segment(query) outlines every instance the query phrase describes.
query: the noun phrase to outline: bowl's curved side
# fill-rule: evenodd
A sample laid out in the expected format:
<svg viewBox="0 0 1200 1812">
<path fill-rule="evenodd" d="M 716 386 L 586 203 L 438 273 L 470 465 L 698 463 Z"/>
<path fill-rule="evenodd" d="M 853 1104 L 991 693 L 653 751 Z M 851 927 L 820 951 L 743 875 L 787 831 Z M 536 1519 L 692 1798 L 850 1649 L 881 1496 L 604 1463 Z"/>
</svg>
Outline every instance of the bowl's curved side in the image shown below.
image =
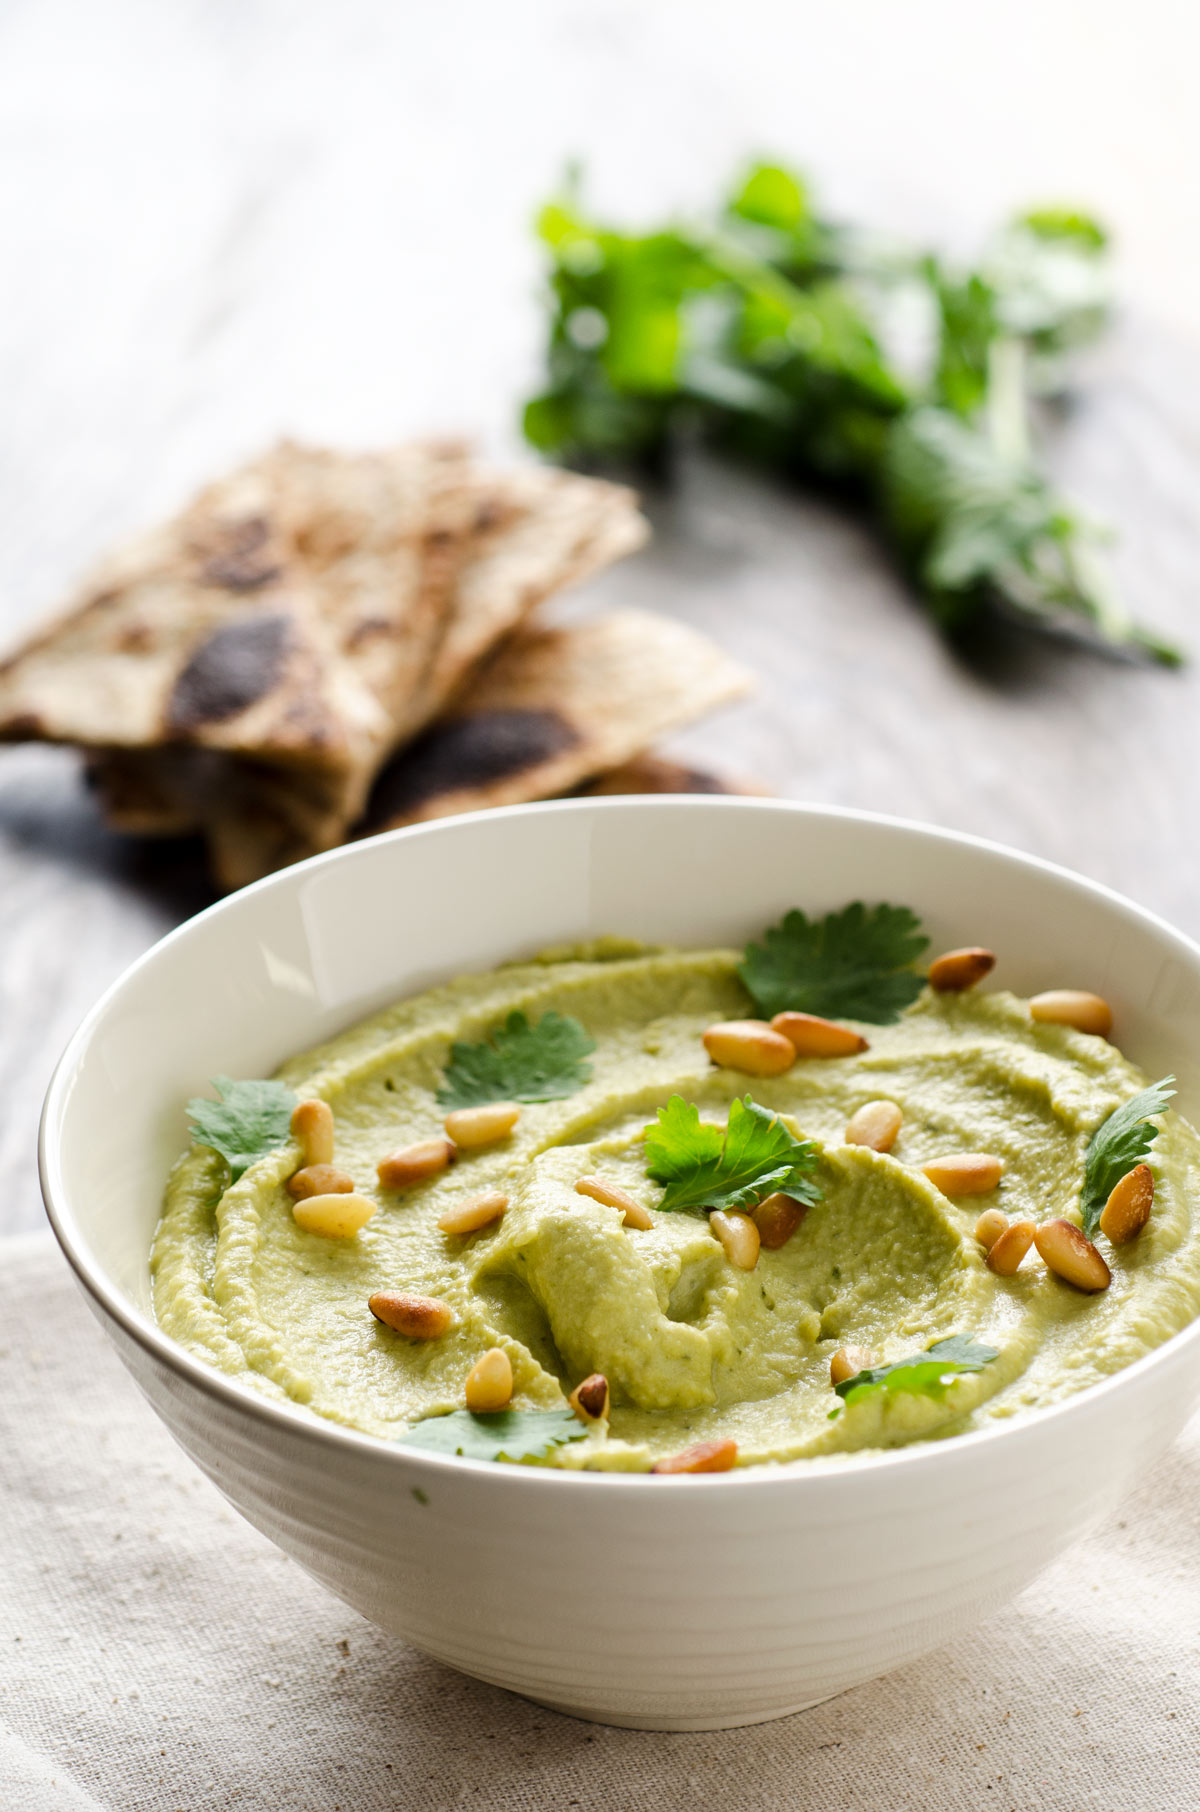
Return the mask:
<svg viewBox="0 0 1200 1812">
<path fill-rule="evenodd" d="M 296 1425 L 265 1428 L 245 1403 L 204 1395 L 109 1319 L 108 1330 L 139 1386 L 179 1443 L 241 1514 L 337 1596 L 383 1628 L 463 1672 L 588 1719 L 663 1731 L 727 1728 L 785 1715 L 888 1671 L 960 1634 L 1027 1583 L 1141 1477 L 1178 1430 L 1200 1386 L 1200 1343 L 1176 1343 L 1160 1370 L 1143 1369 L 1131 1391 L 1081 1397 L 1076 1414 L 1029 1421 L 1007 1439 L 943 1444 L 918 1466 L 887 1464 L 796 1479 L 741 1474 L 707 1480 L 550 1476 L 443 1463 L 365 1443 L 332 1454 Z"/>
</svg>

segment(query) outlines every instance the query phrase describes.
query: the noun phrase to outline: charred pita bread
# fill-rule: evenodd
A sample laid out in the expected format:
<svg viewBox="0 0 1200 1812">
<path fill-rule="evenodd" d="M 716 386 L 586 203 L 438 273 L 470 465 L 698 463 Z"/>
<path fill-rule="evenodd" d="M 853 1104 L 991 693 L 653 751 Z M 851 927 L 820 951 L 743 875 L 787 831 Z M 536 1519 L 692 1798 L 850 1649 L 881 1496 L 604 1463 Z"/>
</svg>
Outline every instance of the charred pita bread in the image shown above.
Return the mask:
<svg viewBox="0 0 1200 1812">
<path fill-rule="evenodd" d="M 229 887 L 340 841 L 362 811 L 372 780 L 389 753 L 430 722 L 498 640 L 549 595 L 639 545 L 648 530 L 625 488 L 539 467 L 497 473 L 474 464 L 457 444 L 421 444 L 356 457 L 287 443 L 202 492 L 175 521 L 134 543 L 107 566 L 76 608 L 0 664 L 0 738 L 78 741 L 89 747 L 92 778 L 113 824 L 148 835 L 202 827 L 214 845 L 220 880 Z M 223 763 L 180 758 L 200 751 L 223 756 Z"/>
<path fill-rule="evenodd" d="M 441 644 L 409 727 L 414 730 L 432 722 L 496 643 L 550 596 L 579 583 L 643 545 L 649 532 L 631 491 L 573 474 L 532 467 L 513 472 L 496 486 L 495 505 L 501 515 L 502 529 L 481 537 L 459 566 L 453 606 L 446 618 Z"/>
<path fill-rule="evenodd" d="M 92 781 L 102 793 L 105 815 L 113 828 L 137 835 L 178 835 L 200 828 L 196 805 L 212 787 L 194 759 L 173 767 L 162 759 L 174 752 L 158 751 L 152 763 L 139 753 L 112 752 L 95 762 Z M 685 794 L 748 796 L 765 796 L 765 789 L 741 779 L 677 762 L 648 751 L 571 790 L 569 796 L 578 797 Z M 275 841 L 280 833 L 276 827 L 270 840 Z"/>
<path fill-rule="evenodd" d="M 0 736 L 126 748 L 186 744 L 354 773 L 373 745 L 386 744 L 393 700 L 369 663 L 345 660 L 369 607 L 374 624 L 386 614 L 390 634 L 390 683 L 407 694 L 418 684 L 436 644 L 435 612 L 421 608 L 421 535 L 442 497 L 461 486 L 466 464 L 461 452 L 438 448 L 407 449 L 385 473 L 383 456 L 339 461 L 324 477 L 330 505 L 324 523 L 347 538 L 375 522 L 375 544 L 368 548 L 378 583 L 369 604 L 333 561 L 305 558 L 304 529 L 317 526 L 297 501 L 297 469 L 308 475 L 314 459 L 286 446 L 204 491 L 175 520 L 129 544 L 96 575 L 77 606 L 0 664 Z M 390 483 L 391 508 L 380 527 L 381 498 Z"/>
<path fill-rule="evenodd" d="M 695 794 L 753 796 L 764 796 L 764 790 L 747 782 L 670 760 L 647 751 L 575 790 L 578 796 L 642 795 L 649 794 Z"/>
<path fill-rule="evenodd" d="M 367 828 L 377 830 L 491 806 L 555 796 L 627 760 L 660 735 L 743 694 L 750 684 L 746 672 L 708 639 L 674 620 L 641 610 L 624 610 L 591 620 L 554 627 L 526 626 L 507 641 L 485 666 L 452 711 L 386 766 L 375 786 L 367 813 Z"/>
</svg>

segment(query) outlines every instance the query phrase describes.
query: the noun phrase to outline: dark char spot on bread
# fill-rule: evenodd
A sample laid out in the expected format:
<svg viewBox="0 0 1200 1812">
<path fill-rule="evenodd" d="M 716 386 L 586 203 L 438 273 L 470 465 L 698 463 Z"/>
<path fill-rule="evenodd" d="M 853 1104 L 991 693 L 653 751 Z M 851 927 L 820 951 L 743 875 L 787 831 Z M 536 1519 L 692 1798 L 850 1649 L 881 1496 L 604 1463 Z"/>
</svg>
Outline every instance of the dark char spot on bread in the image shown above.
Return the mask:
<svg viewBox="0 0 1200 1812">
<path fill-rule="evenodd" d="M 436 724 L 385 767 L 374 788 L 367 820 L 376 824 L 406 813 L 439 796 L 488 785 L 534 767 L 579 742 L 576 730 L 554 711 L 539 709 L 496 709 Z"/>
<path fill-rule="evenodd" d="M 195 650 L 177 678 L 165 715 L 169 732 L 186 732 L 234 717 L 269 692 L 279 680 L 289 647 L 291 628 L 289 616 L 273 612 L 224 625 Z"/>
</svg>

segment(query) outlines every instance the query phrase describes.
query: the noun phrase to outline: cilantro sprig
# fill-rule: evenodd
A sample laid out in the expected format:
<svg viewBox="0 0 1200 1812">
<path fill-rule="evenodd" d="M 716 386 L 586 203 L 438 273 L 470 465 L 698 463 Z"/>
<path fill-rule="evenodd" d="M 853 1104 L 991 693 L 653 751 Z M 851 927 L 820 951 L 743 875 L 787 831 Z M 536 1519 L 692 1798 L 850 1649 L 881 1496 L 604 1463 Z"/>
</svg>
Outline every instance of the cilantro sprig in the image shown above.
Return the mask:
<svg viewBox="0 0 1200 1812">
<path fill-rule="evenodd" d="M 960 1335 L 951 1335 L 934 1343 L 923 1351 L 884 1365 L 865 1369 L 834 1386 L 836 1392 L 848 1405 L 875 1394 L 909 1393 L 941 1400 L 956 1376 L 980 1371 L 999 1356 L 998 1350 Z"/>
<path fill-rule="evenodd" d="M 554 1447 L 581 1439 L 587 1434 L 587 1428 L 570 1409 L 530 1410 L 507 1410 L 479 1415 L 465 1409 L 423 1419 L 398 1439 L 403 1445 L 490 1461 L 506 1460 L 512 1462 L 542 1457 Z"/>
<path fill-rule="evenodd" d="M 646 1170 L 651 1179 L 667 1186 L 659 1207 L 664 1210 L 707 1211 L 748 1207 L 779 1191 L 810 1205 L 821 1199 L 819 1189 L 810 1174 L 818 1159 L 814 1144 L 794 1138 L 778 1117 L 747 1097 L 731 1102 L 727 1129 L 700 1121 L 698 1107 L 675 1094 L 658 1113 L 657 1124 L 645 1128 Z"/>
<path fill-rule="evenodd" d="M 929 946 L 917 916 L 910 908 L 882 903 L 869 908 L 859 901 L 811 921 L 801 910 L 792 910 L 780 924 L 765 931 L 762 944 L 748 944 L 738 973 L 761 1012 L 768 1017 L 788 1009 L 836 1019 L 848 1018 L 878 1024 L 893 1023 L 920 992 L 925 979 L 910 967 Z"/>
<path fill-rule="evenodd" d="M 523 1011 L 515 1010 L 480 1043 L 454 1042 L 443 1085 L 437 1092 L 437 1102 L 450 1110 L 500 1101 L 541 1102 L 567 1097 L 590 1081 L 592 1067 L 583 1060 L 595 1050 L 595 1043 L 579 1021 L 551 1010 L 533 1025 Z"/>
<path fill-rule="evenodd" d="M 864 504 L 907 568 L 934 621 L 953 634 L 996 609 L 1033 627 L 1081 632 L 1093 642 L 1177 666 L 1180 651 L 1130 619 L 1101 560 L 1102 532 L 1057 491 L 1037 454 L 1035 399 L 1066 392 L 1072 354 L 1103 330 L 1109 311 L 1106 232 L 1093 219 L 1067 209 L 1040 209 L 1015 218 L 985 244 L 972 266 L 828 218 L 796 172 L 761 162 L 701 219 L 664 221 L 639 232 L 601 222 L 585 207 L 576 178 L 542 211 L 537 228 L 548 263 L 546 386 L 525 406 L 524 434 L 541 451 L 574 463 L 642 461 L 659 470 L 698 436 L 789 479 L 837 486 Z"/>
<path fill-rule="evenodd" d="M 1086 1151 L 1084 1181 L 1081 1199 L 1083 1231 L 1089 1239 L 1094 1237 L 1109 1195 L 1119 1181 L 1146 1158 L 1160 1129 L 1149 1117 L 1165 1113 L 1174 1094 L 1174 1076 L 1167 1076 L 1143 1090 L 1114 1110 L 1093 1134 Z"/>
<path fill-rule="evenodd" d="M 286 1141 L 290 1134 L 290 1119 L 298 1098 L 285 1084 L 272 1080 L 234 1080 L 224 1075 L 211 1079 L 220 1101 L 199 1097 L 189 1099 L 186 1109 L 194 1142 L 215 1149 L 229 1164 L 232 1182 L 236 1182 L 253 1162 Z"/>
</svg>

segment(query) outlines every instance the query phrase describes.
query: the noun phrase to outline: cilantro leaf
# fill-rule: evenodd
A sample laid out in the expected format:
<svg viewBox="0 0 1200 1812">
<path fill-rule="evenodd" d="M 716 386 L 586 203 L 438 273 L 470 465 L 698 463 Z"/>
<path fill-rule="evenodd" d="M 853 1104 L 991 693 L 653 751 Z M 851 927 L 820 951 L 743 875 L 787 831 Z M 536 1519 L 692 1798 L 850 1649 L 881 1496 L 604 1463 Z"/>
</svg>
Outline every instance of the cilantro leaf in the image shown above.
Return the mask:
<svg viewBox="0 0 1200 1812">
<path fill-rule="evenodd" d="M 517 1461 L 544 1456 L 552 1447 L 583 1438 L 588 1430 L 570 1409 L 532 1410 L 509 1410 L 479 1415 L 464 1409 L 422 1420 L 399 1438 L 400 1444 L 477 1459 Z"/>
<path fill-rule="evenodd" d="M 236 1182 L 253 1162 L 286 1141 L 290 1134 L 290 1119 L 298 1098 L 284 1083 L 271 1080 L 236 1080 L 220 1075 L 211 1081 L 220 1098 L 219 1103 L 203 1097 L 189 1099 L 186 1109 L 194 1141 L 217 1151 L 229 1163 L 232 1181 Z"/>
<path fill-rule="evenodd" d="M 924 1351 L 882 1366 L 867 1368 L 835 1386 L 836 1393 L 848 1404 L 877 1393 L 906 1392 L 941 1400 L 954 1377 L 968 1373 L 976 1373 L 999 1356 L 998 1350 L 959 1335 L 952 1335 L 934 1343 Z"/>
<path fill-rule="evenodd" d="M 646 1128 L 645 1142 L 648 1176 L 667 1186 L 659 1207 L 664 1210 L 702 1210 L 731 1209 L 754 1205 L 776 1191 L 785 1193 L 809 1205 L 821 1199 L 815 1181 L 808 1174 L 817 1162 L 816 1148 L 810 1141 L 797 1141 L 778 1118 L 748 1097 L 731 1102 L 727 1130 L 700 1121 L 698 1107 L 675 1095 L 658 1113 L 658 1124 Z"/>
<path fill-rule="evenodd" d="M 759 1009 L 768 1017 L 785 1010 L 803 1011 L 831 1018 L 851 1018 L 878 1024 L 892 1023 L 920 992 L 925 979 L 909 967 L 929 945 L 918 918 L 909 908 L 884 904 L 868 908 L 859 901 L 814 921 L 797 909 L 788 913 L 780 924 L 766 931 L 761 945 L 748 944 L 739 973 Z"/>
<path fill-rule="evenodd" d="M 1109 1195 L 1120 1180 L 1146 1158 L 1160 1129 L 1148 1117 L 1165 1113 L 1174 1094 L 1174 1076 L 1168 1076 L 1143 1090 L 1114 1110 L 1094 1132 L 1087 1148 L 1081 1204 L 1084 1234 L 1090 1239 L 1094 1236 Z"/>
<path fill-rule="evenodd" d="M 794 233 L 803 229 L 811 217 L 810 204 L 804 184 L 794 173 L 780 166 L 759 163 L 746 172 L 738 190 L 728 204 L 729 215 L 784 232 Z"/>
<path fill-rule="evenodd" d="M 504 1100 L 538 1102 L 567 1097 L 589 1081 L 592 1067 L 582 1060 L 595 1050 L 595 1043 L 577 1019 L 550 1010 L 533 1026 L 523 1012 L 515 1010 L 484 1041 L 473 1044 L 454 1042 L 437 1102 L 450 1110 Z"/>
<path fill-rule="evenodd" d="M 1108 245 L 1108 233 L 1101 223 L 1091 216 L 1076 210 L 1053 206 L 1032 209 L 1019 218 L 1014 224 L 1041 239 L 1050 242 L 1073 243 L 1092 252 L 1102 252 Z"/>
</svg>

